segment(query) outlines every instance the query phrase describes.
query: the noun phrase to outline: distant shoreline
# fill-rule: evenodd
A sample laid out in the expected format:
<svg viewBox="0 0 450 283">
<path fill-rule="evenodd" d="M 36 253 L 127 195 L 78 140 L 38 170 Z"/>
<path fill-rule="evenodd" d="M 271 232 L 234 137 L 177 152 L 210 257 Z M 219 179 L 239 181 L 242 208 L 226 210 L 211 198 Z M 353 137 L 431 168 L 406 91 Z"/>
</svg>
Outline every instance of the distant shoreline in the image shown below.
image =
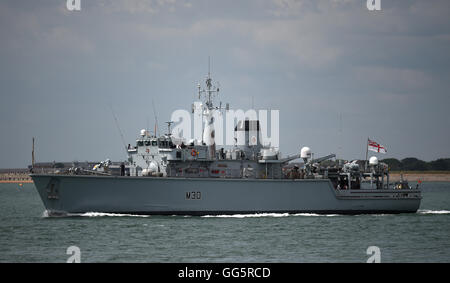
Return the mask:
<svg viewBox="0 0 450 283">
<path fill-rule="evenodd" d="M 409 181 L 410 182 L 415 182 L 419 181 L 424 182 L 424 181 L 429 182 L 450 182 L 450 172 L 448 171 L 405 171 L 399 172 L 401 171 L 390 172 L 390 181 L 399 181 L 402 174 L 404 179 Z"/>
<path fill-rule="evenodd" d="M 411 182 L 419 182 L 417 181 L 426 182 L 450 182 L 450 171 L 391 171 L 390 174 L 390 182 L 396 182 L 400 180 L 402 174 L 404 180 Z M 32 179 L 30 178 L 28 174 L 0 174 L 0 184 L 17 183 L 17 184 L 24 183 L 33 183 Z"/>
<path fill-rule="evenodd" d="M 16 184 L 29 183 L 33 183 L 33 181 L 31 180 L 18 180 L 8 181 L 0 180 L 0 184 Z"/>
<path fill-rule="evenodd" d="M 0 183 L 18 183 L 16 184 L 25 183 L 33 183 L 33 182 L 26 169 L 9 169 L 12 171 L 5 173 L 0 173 Z"/>
</svg>

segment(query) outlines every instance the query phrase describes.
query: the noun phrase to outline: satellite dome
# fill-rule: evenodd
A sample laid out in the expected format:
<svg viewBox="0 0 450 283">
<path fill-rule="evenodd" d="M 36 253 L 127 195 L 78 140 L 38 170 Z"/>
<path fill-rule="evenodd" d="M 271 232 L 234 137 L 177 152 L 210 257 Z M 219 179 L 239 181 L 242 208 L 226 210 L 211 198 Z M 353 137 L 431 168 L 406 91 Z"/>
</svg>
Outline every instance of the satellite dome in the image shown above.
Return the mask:
<svg viewBox="0 0 450 283">
<path fill-rule="evenodd" d="M 158 166 L 156 162 L 152 161 L 150 164 L 148 169 L 149 173 L 154 173 L 158 171 Z"/>
<path fill-rule="evenodd" d="M 370 165 L 374 166 L 378 165 L 378 161 L 377 157 L 373 156 L 371 158 L 370 156 L 369 163 Z"/>
<path fill-rule="evenodd" d="M 308 147 L 304 147 L 301 149 L 300 156 L 300 157 L 304 159 L 307 158 L 311 158 L 311 149 Z"/>
</svg>

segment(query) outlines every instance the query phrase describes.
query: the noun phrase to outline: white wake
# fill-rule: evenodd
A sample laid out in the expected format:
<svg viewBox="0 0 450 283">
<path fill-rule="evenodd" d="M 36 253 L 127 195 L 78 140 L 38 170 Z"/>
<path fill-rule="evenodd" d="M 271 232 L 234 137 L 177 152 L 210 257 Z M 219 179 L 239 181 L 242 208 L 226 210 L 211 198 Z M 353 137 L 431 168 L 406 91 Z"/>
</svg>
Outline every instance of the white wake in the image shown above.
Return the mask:
<svg viewBox="0 0 450 283">
<path fill-rule="evenodd" d="M 146 218 L 151 216 L 149 215 L 141 215 L 129 214 L 111 213 L 90 212 L 89 212 L 81 214 L 70 214 L 67 216 L 72 216 L 91 217 L 141 217 Z"/>
<path fill-rule="evenodd" d="M 334 216 L 338 216 L 338 214 L 325 214 L 305 213 L 290 214 L 288 213 L 257 213 L 253 214 L 242 214 L 222 215 L 206 215 L 201 217 L 210 218 L 250 218 L 271 217 L 284 217 L 301 216 L 305 216 L 309 217 L 312 216 L 329 217 Z"/>
<path fill-rule="evenodd" d="M 67 217 L 142 217 L 147 218 L 145 217 L 150 217 L 150 215 L 140 215 L 130 214 L 110 213 L 93 212 L 81 213 L 58 213 L 50 212 L 46 209 L 42 214 L 43 219 L 44 218 L 48 218 Z"/>
</svg>

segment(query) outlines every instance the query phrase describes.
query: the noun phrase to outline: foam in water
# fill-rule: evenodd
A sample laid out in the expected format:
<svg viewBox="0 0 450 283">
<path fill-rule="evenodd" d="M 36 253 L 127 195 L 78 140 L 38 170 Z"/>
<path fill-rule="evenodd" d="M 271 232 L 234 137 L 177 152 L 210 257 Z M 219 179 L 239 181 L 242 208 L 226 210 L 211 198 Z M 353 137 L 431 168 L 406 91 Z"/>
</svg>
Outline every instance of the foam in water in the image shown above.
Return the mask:
<svg viewBox="0 0 450 283">
<path fill-rule="evenodd" d="M 256 213 L 254 214 L 245 214 L 223 215 L 206 215 L 201 217 L 210 218 L 246 218 L 277 217 L 301 216 L 302 217 L 328 217 L 341 216 L 338 214 L 327 214 L 305 213 L 290 214 L 288 213 Z M 108 213 L 94 212 L 90 212 L 79 214 L 66 214 L 62 215 L 58 214 L 55 215 L 50 213 L 49 211 L 45 210 L 42 215 L 43 218 L 54 217 L 136 217 L 147 218 L 151 216 L 149 215 L 121 214 L 117 213 Z M 450 214 L 450 210 L 418 210 L 417 214 L 435 214 L 439 215 L 446 214 Z M 386 216 L 386 214 L 379 214 L 373 216 Z M 188 215 L 184 215 L 185 218 L 192 217 Z"/>
<path fill-rule="evenodd" d="M 203 216 L 201 217 L 212 218 L 249 218 L 270 217 L 280 217 L 299 216 L 339 216 L 336 214 L 329 214 L 321 215 L 323 214 L 305 213 L 292 214 L 286 213 L 257 213 L 255 214 L 244 214 L 224 215 L 209 215 Z"/>
<path fill-rule="evenodd" d="M 323 214 L 307 213 L 297 213 L 299 214 L 294 214 L 294 216 L 315 216 L 328 217 L 341 216 L 343 215 L 335 214 Z"/>
<path fill-rule="evenodd" d="M 201 217 L 211 218 L 209 217 L 222 218 L 249 218 L 268 217 L 285 217 L 290 215 L 287 213 L 257 213 L 255 214 L 244 214 L 224 215 L 206 215 Z"/>
<path fill-rule="evenodd" d="M 150 215 L 141 215 L 127 214 L 111 213 L 91 212 L 83 213 L 79 214 L 65 213 L 51 213 L 47 210 L 45 210 L 42 215 L 43 218 L 56 217 L 142 217 L 147 218 L 145 217 L 150 217 Z"/>
<path fill-rule="evenodd" d="M 450 211 L 446 210 L 418 210 L 418 213 L 421 214 L 450 214 Z"/>
<path fill-rule="evenodd" d="M 73 216 L 90 217 L 141 217 L 146 218 L 151 216 L 148 215 L 141 215 L 127 214 L 109 213 L 92 212 L 88 212 L 86 213 L 80 214 L 76 214 Z"/>
</svg>

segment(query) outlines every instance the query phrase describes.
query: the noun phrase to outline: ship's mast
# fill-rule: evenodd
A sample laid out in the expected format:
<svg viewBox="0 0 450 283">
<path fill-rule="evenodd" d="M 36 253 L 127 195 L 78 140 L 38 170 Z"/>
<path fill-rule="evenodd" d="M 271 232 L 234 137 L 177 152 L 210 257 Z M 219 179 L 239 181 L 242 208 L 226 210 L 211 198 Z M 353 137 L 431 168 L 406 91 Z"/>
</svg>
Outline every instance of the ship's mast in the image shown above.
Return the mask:
<svg viewBox="0 0 450 283">
<path fill-rule="evenodd" d="M 167 134 L 170 138 L 171 134 L 171 125 L 175 122 L 171 121 L 167 121 L 169 122 L 164 122 L 168 124 L 168 134 Z"/>
<path fill-rule="evenodd" d="M 209 150 L 210 158 L 214 160 L 215 154 L 215 142 L 214 117 L 213 117 L 216 110 L 222 110 L 222 102 L 219 107 L 214 107 L 213 101 L 214 95 L 218 95 L 219 91 L 219 84 L 217 83 L 213 85 L 211 74 L 211 60 L 208 56 L 208 74 L 206 78 L 206 89 L 202 88 L 200 84 L 198 84 L 198 98 L 201 99 L 204 95 L 204 103 L 202 106 L 202 144 L 205 144 L 209 146 Z M 230 109 L 228 103 L 226 109 Z"/>
</svg>

